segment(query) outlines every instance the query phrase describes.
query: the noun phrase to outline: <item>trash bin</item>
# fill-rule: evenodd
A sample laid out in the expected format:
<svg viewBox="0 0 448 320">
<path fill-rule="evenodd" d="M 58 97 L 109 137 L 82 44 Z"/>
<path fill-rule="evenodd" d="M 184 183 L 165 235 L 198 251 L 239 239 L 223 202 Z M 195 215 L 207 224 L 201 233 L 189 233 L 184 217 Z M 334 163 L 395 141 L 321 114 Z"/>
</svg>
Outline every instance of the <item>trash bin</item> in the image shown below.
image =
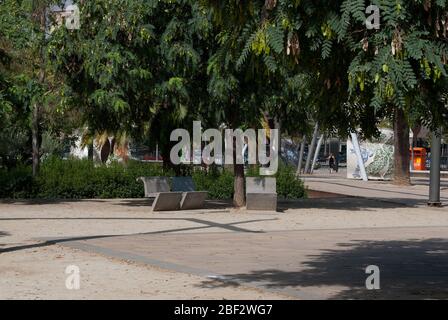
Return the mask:
<svg viewBox="0 0 448 320">
<path fill-rule="evenodd" d="M 425 170 L 426 168 L 426 162 L 427 152 L 425 148 L 415 148 L 413 149 L 414 155 L 414 170 L 421 171 Z M 411 162 L 412 160 L 412 153 L 411 155 Z M 410 151 L 412 152 L 412 148 Z"/>
</svg>

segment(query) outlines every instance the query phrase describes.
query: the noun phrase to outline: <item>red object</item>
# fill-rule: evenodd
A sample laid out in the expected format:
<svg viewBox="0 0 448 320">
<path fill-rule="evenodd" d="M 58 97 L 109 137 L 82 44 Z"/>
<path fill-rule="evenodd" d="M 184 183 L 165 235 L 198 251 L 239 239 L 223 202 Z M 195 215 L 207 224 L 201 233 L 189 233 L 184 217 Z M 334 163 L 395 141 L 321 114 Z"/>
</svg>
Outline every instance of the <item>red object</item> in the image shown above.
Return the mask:
<svg viewBox="0 0 448 320">
<path fill-rule="evenodd" d="M 414 170 L 421 171 L 425 170 L 426 168 L 426 162 L 427 152 L 425 148 L 415 148 L 413 149 L 414 155 Z M 412 153 L 411 155 L 411 162 L 412 160 Z M 410 152 L 412 152 L 412 149 L 410 149 Z"/>
<path fill-rule="evenodd" d="M 159 155 L 158 159 L 156 159 L 156 156 L 154 156 L 146 154 L 145 156 L 144 154 L 143 160 L 146 161 L 163 161 L 163 157 Z"/>
</svg>

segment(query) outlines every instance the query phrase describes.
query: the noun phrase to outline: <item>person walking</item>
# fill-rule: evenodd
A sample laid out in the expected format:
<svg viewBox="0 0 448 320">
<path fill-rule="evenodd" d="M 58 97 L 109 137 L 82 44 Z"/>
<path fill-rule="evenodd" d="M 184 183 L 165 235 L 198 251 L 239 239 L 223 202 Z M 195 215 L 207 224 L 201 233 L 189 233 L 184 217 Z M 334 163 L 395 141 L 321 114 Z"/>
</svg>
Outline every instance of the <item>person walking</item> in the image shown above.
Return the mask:
<svg viewBox="0 0 448 320">
<path fill-rule="evenodd" d="M 336 173 L 338 173 L 340 160 L 340 155 L 339 151 L 336 155 L 335 160 L 334 169 Z"/>
<path fill-rule="evenodd" d="M 332 174 L 334 169 L 335 169 L 335 158 L 333 154 L 330 154 L 329 159 L 328 157 L 329 162 L 329 166 L 330 174 Z"/>
</svg>

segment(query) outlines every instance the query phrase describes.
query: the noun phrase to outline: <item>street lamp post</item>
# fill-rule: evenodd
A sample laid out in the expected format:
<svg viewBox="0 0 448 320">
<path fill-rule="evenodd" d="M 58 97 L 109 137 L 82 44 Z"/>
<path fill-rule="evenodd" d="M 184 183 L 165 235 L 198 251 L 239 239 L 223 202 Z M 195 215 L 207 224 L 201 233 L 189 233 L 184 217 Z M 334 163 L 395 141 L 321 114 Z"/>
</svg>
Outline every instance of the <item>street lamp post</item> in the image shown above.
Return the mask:
<svg viewBox="0 0 448 320">
<path fill-rule="evenodd" d="M 431 153 L 430 176 L 429 200 L 428 205 L 434 207 L 438 207 L 442 206 L 440 199 L 440 172 L 441 150 L 441 134 L 440 130 L 438 130 L 432 134 Z"/>
</svg>

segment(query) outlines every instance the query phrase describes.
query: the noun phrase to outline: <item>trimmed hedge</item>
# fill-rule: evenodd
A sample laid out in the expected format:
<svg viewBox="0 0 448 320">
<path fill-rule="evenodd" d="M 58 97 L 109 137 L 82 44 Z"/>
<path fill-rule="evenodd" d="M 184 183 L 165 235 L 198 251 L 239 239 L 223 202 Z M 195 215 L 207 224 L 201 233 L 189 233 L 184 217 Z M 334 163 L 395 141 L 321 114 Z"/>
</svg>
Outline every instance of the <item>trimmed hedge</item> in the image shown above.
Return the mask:
<svg viewBox="0 0 448 320">
<path fill-rule="evenodd" d="M 85 160 L 70 160 L 66 161 L 57 159 L 52 159 L 44 163 L 36 180 L 34 194 L 36 198 L 63 198 L 67 199 L 96 198 L 139 198 L 144 196 L 143 183 L 136 180 L 139 176 L 161 176 L 166 174 L 160 165 L 157 165 L 145 163 L 131 162 L 126 166 L 118 163 L 113 163 L 108 166 L 102 165 L 94 165 L 93 161 Z"/>
<path fill-rule="evenodd" d="M 39 175 L 33 180 L 31 167 L 25 166 L 20 166 L 9 171 L 0 170 L 0 198 L 24 199 L 29 198 L 53 199 L 132 198 L 144 198 L 144 190 L 142 182 L 135 180 L 141 176 L 173 176 L 174 172 L 164 170 L 160 164 L 144 163 L 131 161 L 126 166 L 118 163 L 113 163 L 107 166 L 103 165 L 96 165 L 88 160 L 63 160 L 56 158 L 46 159 L 42 164 Z M 216 168 L 207 173 L 201 170 L 190 170 L 198 191 L 209 191 L 209 199 L 231 199 L 233 195 L 233 174 L 226 170 L 220 170 Z M 282 166 L 277 174 L 277 190 L 279 197 L 289 199 L 306 197 L 305 189 L 302 181 L 297 179 L 292 168 Z"/>
<path fill-rule="evenodd" d="M 136 180 L 139 176 L 152 176 L 173 175 L 169 172 L 165 172 L 160 165 L 136 162 L 131 162 L 126 166 L 114 162 L 110 166 L 96 165 L 90 160 L 66 160 L 51 158 L 43 162 L 38 176 L 33 180 L 31 167 L 19 167 L 8 171 L 0 169 L 0 198 L 16 198 L 69 199 L 112 198 L 139 198 L 144 197 L 143 183 Z"/>
</svg>

